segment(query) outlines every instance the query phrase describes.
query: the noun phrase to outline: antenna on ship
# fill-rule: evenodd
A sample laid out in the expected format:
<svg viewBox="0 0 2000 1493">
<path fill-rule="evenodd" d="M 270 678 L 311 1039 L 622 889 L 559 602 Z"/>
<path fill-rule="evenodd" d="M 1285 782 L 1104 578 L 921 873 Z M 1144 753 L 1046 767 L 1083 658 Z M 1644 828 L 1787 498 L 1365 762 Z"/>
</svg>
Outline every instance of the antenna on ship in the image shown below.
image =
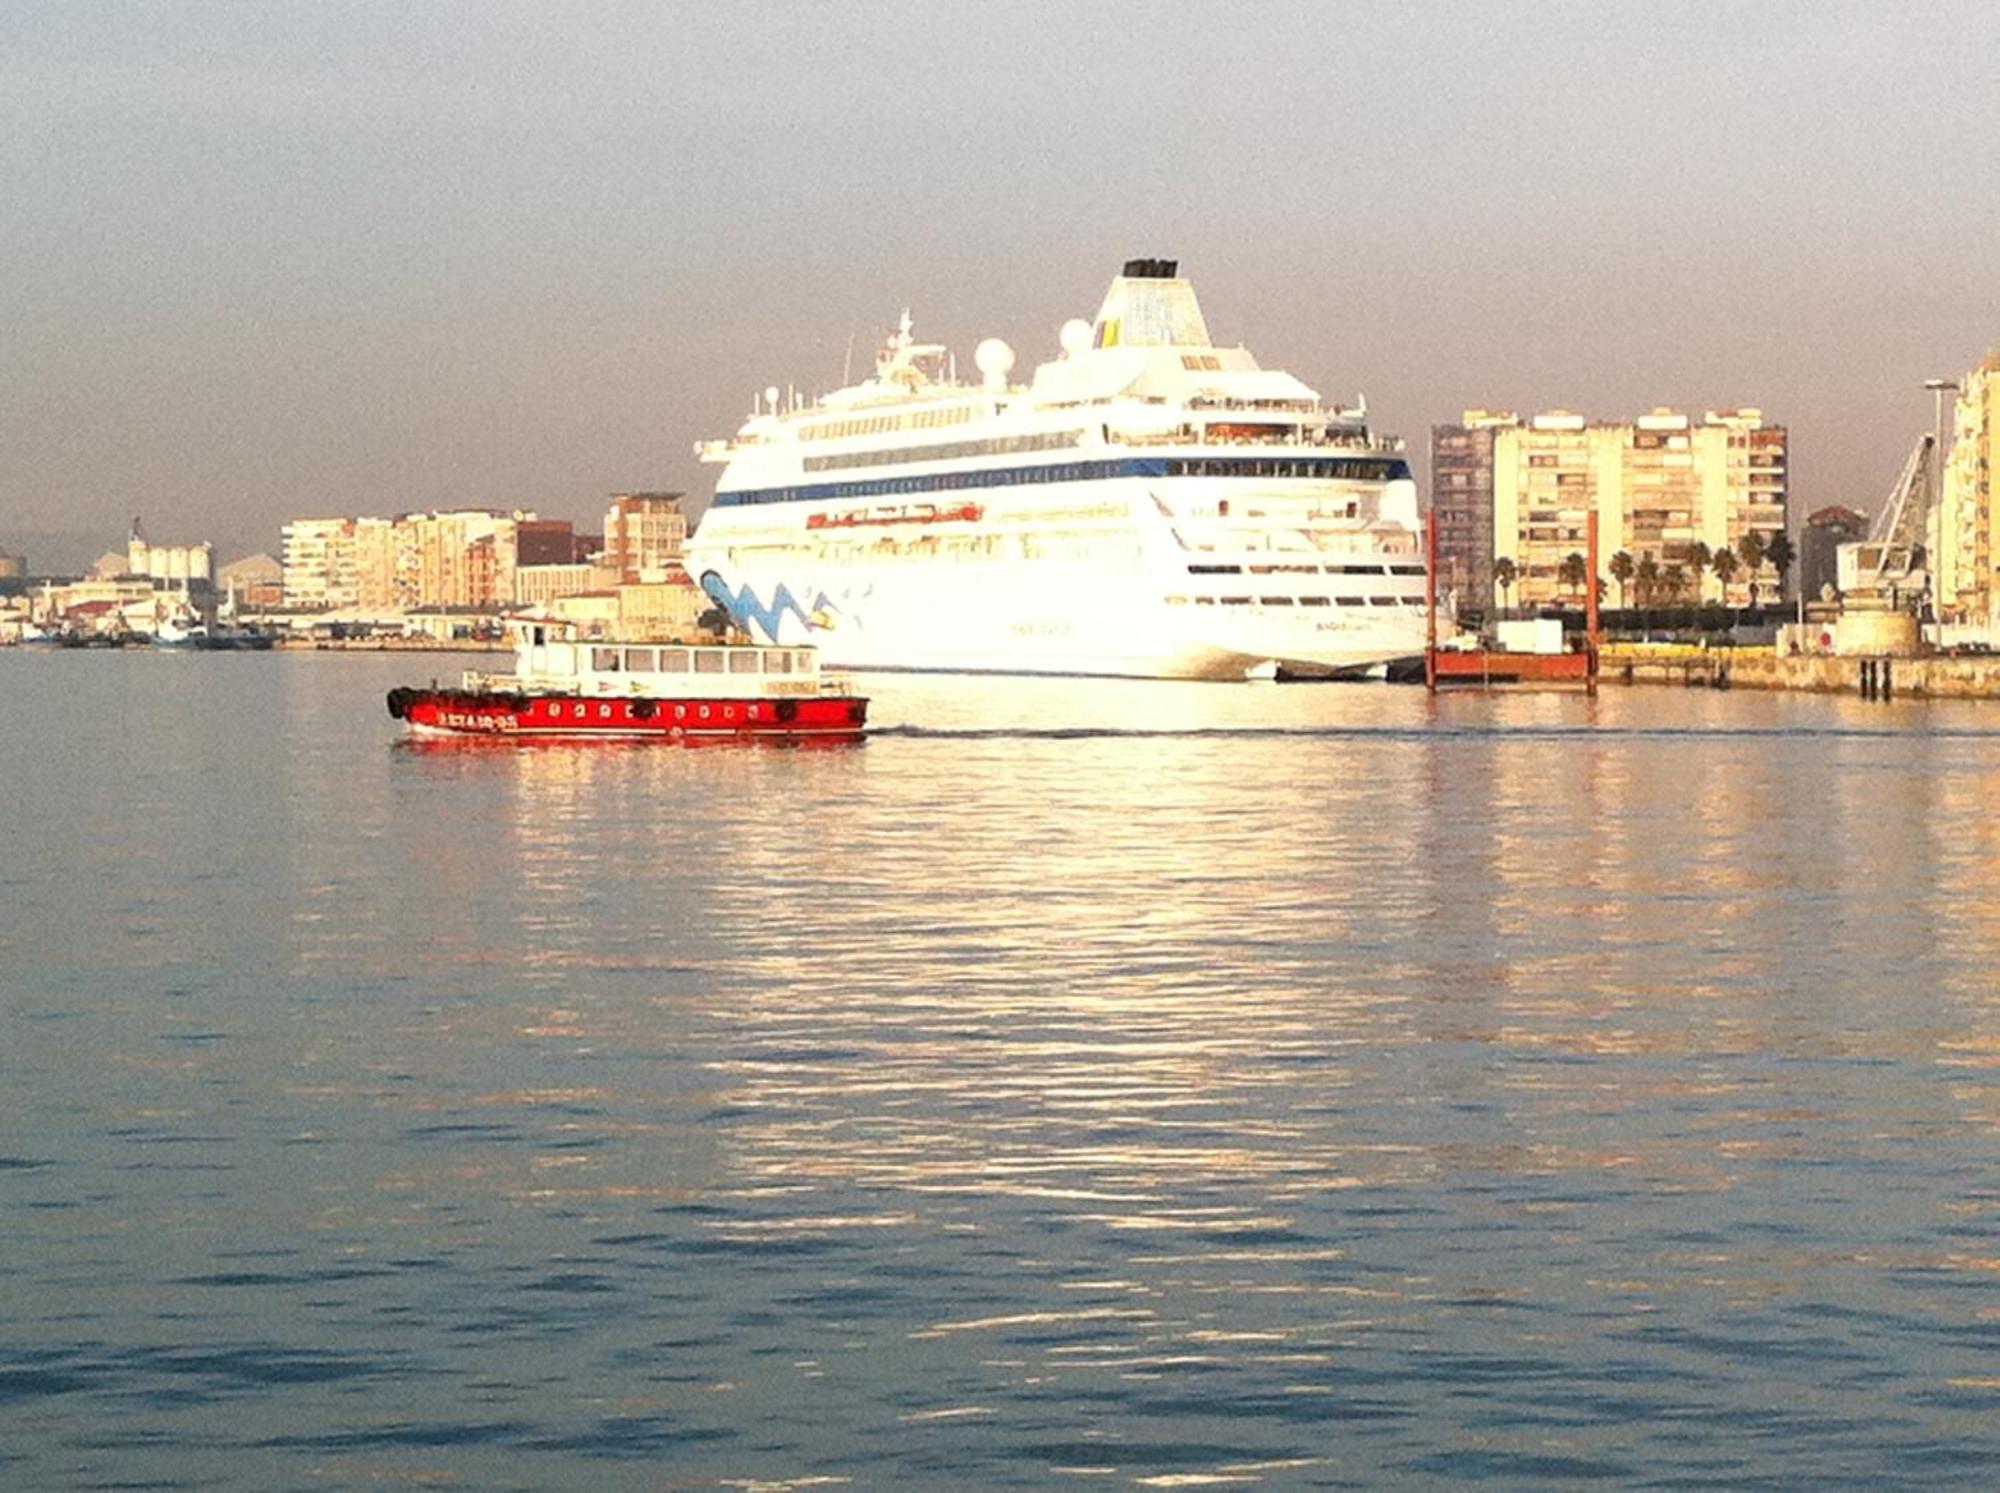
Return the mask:
<svg viewBox="0 0 2000 1493">
<path fill-rule="evenodd" d="M 850 329 L 843 366 L 842 387 L 848 387 L 852 384 L 851 367 L 855 333 Z"/>
</svg>

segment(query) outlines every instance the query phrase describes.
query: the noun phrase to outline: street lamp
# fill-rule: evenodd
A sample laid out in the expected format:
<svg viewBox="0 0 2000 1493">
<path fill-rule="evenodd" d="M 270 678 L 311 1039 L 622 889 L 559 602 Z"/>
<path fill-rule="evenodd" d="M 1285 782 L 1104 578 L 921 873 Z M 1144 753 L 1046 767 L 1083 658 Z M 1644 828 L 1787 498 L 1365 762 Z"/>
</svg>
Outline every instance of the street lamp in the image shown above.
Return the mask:
<svg viewBox="0 0 2000 1493">
<path fill-rule="evenodd" d="M 1950 520 L 1942 510 L 1944 454 L 1942 443 L 1942 406 L 1945 395 L 1960 390 L 1957 381 L 1944 378 L 1932 378 L 1925 381 L 1923 387 L 1932 392 L 1934 397 L 1933 445 L 1930 456 L 1926 508 L 1935 519 L 1941 534 L 1943 525 Z M 1926 555 L 1924 571 L 1926 593 L 1931 598 L 1930 605 L 1937 606 L 1934 568 L 1938 556 Z M 1939 623 L 1939 639 L 1942 644 L 1943 627 L 1941 617 Z"/>
<path fill-rule="evenodd" d="M 1940 378 L 1933 378 L 1925 381 L 1923 387 L 1934 393 L 1934 449 L 1941 457 L 1942 449 L 1942 404 L 1944 396 L 1947 392 L 1957 392 L 1961 386 L 1955 380 Z"/>
</svg>

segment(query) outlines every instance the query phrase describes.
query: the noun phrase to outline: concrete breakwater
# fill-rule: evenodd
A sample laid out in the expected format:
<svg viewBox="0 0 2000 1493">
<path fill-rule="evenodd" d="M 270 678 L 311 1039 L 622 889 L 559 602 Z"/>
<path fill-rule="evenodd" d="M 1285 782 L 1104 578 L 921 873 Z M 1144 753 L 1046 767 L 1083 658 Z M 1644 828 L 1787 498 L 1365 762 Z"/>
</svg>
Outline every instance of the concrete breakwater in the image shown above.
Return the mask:
<svg viewBox="0 0 2000 1493">
<path fill-rule="evenodd" d="M 1891 658 L 1805 654 L 1781 655 L 1771 648 L 1671 649 L 1607 645 L 1601 653 L 1601 677 L 1605 682 L 1666 684 L 1693 687 L 1742 688 L 1955 699 L 2000 699 L 2000 656 L 1955 655 Z"/>
</svg>

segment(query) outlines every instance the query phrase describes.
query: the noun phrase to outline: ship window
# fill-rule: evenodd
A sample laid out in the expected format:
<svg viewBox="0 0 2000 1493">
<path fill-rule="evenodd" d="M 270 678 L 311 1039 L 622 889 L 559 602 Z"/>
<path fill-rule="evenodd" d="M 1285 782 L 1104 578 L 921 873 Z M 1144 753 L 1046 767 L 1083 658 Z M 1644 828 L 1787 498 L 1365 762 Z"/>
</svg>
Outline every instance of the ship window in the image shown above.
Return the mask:
<svg viewBox="0 0 2000 1493">
<path fill-rule="evenodd" d="M 724 673 L 724 656 L 719 650 L 703 649 L 694 651 L 695 673 Z"/>
<path fill-rule="evenodd" d="M 1220 598 L 1221 604 L 1226 606 L 1239 605 L 1248 605 L 1251 599 L 1246 596 L 1225 596 Z"/>
<path fill-rule="evenodd" d="M 1298 604 L 1302 606 L 1311 606 L 1324 607 L 1330 604 L 1329 598 L 1325 596 L 1301 596 L 1298 600 Z"/>
<path fill-rule="evenodd" d="M 658 659 L 658 671 L 663 672 L 679 673 L 688 672 L 688 653 L 686 649 L 660 649 Z"/>
<path fill-rule="evenodd" d="M 1194 599 L 1196 605 L 1215 605 L 1215 598 L 1208 596 L 1199 596 Z"/>
<path fill-rule="evenodd" d="M 1385 607 L 1398 605 L 1397 599 L 1393 597 L 1376 596 L 1368 598 L 1370 606 Z"/>
<path fill-rule="evenodd" d="M 600 672 L 617 671 L 619 667 L 619 654 L 616 648 L 601 648 L 592 649 L 592 669 Z"/>
<path fill-rule="evenodd" d="M 612 713 L 612 707 L 608 704 L 601 704 L 598 708 L 598 714 L 601 719 L 609 719 Z"/>
<path fill-rule="evenodd" d="M 753 674 L 758 672 L 759 657 L 755 651 L 738 651 L 728 655 L 730 673 L 738 674 Z"/>
<path fill-rule="evenodd" d="M 653 650 L 648 649 L 628 649 L 624 651 L 623 661 L 625 670 L 629 672 L 653 672 L 655 667 Z"/>
<path fill-rule="evenodd" d="M 1289 606 L 1293 604 L 1293 598 L 1286 596 L 1264 596 L 1259 598 L 1261 604 L 1268 606 Z"/>
<path fill-rule="evenodd" d="M 1164 598 L 1167 605 L 1186 605 L 1188 599 L 1184 596 L 1174 595 L 1169 595 Z"/>
<path fill-rule="evenodd" d="M 1342 596 L 1337 599 L 1340 606 L 1361 606 L 1366 605 L 1366 599 L 1358 596 Z"/>
</svg>

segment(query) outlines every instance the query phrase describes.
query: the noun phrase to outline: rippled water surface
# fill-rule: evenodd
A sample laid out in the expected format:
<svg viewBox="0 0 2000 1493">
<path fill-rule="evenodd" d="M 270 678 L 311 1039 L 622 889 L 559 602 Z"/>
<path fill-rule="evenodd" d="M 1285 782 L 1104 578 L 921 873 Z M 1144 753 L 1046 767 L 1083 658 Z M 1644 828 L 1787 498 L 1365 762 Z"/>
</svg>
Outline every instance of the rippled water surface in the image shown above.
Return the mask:
<svg viewBox="0 0 2000 1493">
<path fill-rule="evenodd" d="M 2000 712 L 1978 708 L 1657 689 L 1428 701 L 1418 689 L 875 678 L 875 738 L 843 749 L 415 746 L 398 742 L 381 693 L 462 666 L 455 658 L 88 655 L 0 652 L 0 1487 L 50 1488 L 1288 1487 L 1993 1485 L 2000 1445 Z"/>
</svg>

